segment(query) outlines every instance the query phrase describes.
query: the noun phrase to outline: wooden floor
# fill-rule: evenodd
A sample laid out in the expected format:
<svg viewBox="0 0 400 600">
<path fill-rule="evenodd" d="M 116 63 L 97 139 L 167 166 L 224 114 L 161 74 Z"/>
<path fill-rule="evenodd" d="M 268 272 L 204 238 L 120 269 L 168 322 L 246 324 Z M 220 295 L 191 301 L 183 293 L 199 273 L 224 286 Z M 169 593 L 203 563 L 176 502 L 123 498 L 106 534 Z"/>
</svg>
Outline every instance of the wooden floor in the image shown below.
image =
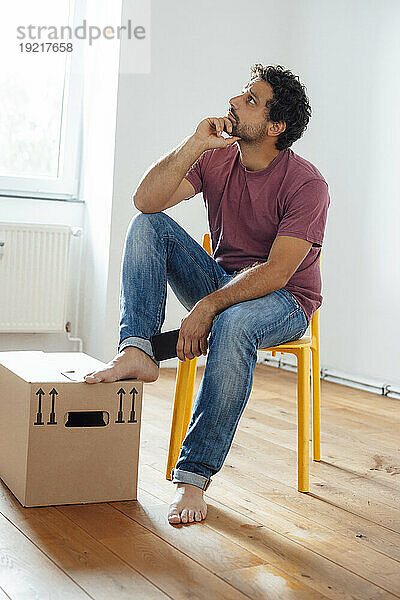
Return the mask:
<svg viewBox="0 0 400 600">
<path fill-rule="evenodd" d="M 322 381 L 322 462 L 311 464 L 311 493 L 303 494 L 296 491 L 296 373 L 260 364 L 256 368 L 253 390 L 223 468 L 214 478 L 205 495 L 208 506 L 207 519 L 200 523 L 171 526 L 165 517 L 176 486 L 164 478 L 172 409 L 175 369 L 162 369 L 158 382 L 145 385 L 140 455 L 138 501 L 23 509 L 3 483 L 0 488 L 0 598 L 54 600 L 93 598 L 97 600 L 134 599 L 142 600 L 163 598 L 221 600 L 251 599 L 286 600 L 343 599 L 376 600 L 400 598 L 400 402 L 328 382 Z M 199 367 L 196 391 L 203 372 Z"/>
</svg>

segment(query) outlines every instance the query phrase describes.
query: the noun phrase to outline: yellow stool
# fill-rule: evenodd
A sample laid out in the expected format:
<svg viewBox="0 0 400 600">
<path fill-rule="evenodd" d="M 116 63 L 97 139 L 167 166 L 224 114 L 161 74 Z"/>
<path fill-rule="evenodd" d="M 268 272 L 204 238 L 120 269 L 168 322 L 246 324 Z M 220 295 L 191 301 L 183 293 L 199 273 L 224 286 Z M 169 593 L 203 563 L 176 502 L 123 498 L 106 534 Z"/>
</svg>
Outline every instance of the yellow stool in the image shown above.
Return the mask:
<svg viewBox="0 0 400 600">
<path fill-rule="evenodd" d="M 310 323 L 311 337 L 305 336 L 297 340 L 269 348 L 259 349 L 263 351 L 272 351 L 272 356 L 276 356 L 276 352 L 294 354 L 297 358 L 297 421 L 298 431 L 297 435 L 298 445 L 298 492 L 309 492 L 309 427 L 310 393 L 310 350 L 312 351 L 313 427 L 313 461 L 320 461 L 320 361 L 319 338 L 319 308 L 313 315 Z M 183 362 L 179 360 L 175 387 L 173 413 L 170 433 L 169 450 L 167 461 L 166 479 L 171 480 L 171 471 L 175 467 L 189 425 L 192 409 L 194 387 L 197 364 L 197 356 L 191 360 L 187 359 Z M 208 233 L 203 235 L 203 248 L 211 255 L 210 237 Z"/>
</svg>

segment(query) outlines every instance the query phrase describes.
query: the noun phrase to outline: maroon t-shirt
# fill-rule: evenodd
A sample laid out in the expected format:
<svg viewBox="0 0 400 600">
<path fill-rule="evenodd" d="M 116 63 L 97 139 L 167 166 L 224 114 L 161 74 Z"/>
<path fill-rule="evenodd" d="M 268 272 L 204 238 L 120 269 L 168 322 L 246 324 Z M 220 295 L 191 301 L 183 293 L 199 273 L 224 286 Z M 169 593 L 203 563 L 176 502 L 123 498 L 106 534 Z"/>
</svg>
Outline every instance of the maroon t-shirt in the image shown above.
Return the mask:
<svg viewBox="0 0 400 600">
<path fill-rule="evenodd" d="M 277 235 L 286 235 L 304 239 L 313 243 L 306 257 L 285 286 L 286 290 L 294 296 L 303 309 L 309 322 L 314 312 L 322 303 L 321 289 L 322 285 L 319 264 L 319 259 L 330 201 L 327 183 L 316 167 L 290 149 L 282 150 L 265 169 L 254 171 L 247 170 L 241 162 L 238 143 L 226 147 L 205 151 L 189 170 L 185 177 L 193 186 L 196 193 L 203 192 L 212 242 L 213 257 L 229 274 L 257 263 L 266 262 L 273 242 Z"/>
</svg>

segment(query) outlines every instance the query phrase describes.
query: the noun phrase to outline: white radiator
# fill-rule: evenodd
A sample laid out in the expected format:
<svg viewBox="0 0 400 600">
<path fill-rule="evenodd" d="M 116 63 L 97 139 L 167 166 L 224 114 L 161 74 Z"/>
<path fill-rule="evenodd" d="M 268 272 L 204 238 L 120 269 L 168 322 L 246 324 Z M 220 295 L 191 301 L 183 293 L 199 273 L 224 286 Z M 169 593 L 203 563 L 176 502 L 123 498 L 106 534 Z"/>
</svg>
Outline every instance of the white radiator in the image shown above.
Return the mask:
<svg viewBox="0 0 400 600">
<path fill-rule="evenodd" d="M 58 332 L 65 331 L 71 238 L 75 233 L 74 228 L 67 226 L 0 222 L 0 332 Z"/>
</svg>

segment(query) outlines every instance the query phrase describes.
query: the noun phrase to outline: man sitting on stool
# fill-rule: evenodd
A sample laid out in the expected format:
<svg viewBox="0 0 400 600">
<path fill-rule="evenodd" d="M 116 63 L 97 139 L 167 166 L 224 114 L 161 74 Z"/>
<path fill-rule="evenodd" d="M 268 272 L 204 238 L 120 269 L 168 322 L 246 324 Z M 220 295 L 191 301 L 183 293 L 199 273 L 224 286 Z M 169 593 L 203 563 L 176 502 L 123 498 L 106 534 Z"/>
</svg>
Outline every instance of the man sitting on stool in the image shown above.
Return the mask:
<svg viewBox="0 0 400 600">
<path fill-rule="evenodd" d="M 322 303 L 319 259 L 330 201 L 327 183 L 316 167 L 289 148 L 302 135 L 312 113 L 304 88 L 297 76 L 281 67 L 255 65 L 251 69 L 250 81 L 242 92 L 229 100 L 229 110 L 225 116 L 206 118 L 200 122 L 194 133 L 146 172 L 133 196 L 134 205 L 142 212 L 133 217 L 126 235 L 122 270 L 120 303 L 121 315 L 118 353 L 106 368 L 84 376 L 87 383 L 108 382 L 134 377 L 145 382 L 157 381 L 160 365 L 153 355 L 150 337 L 160 332 L 165 316 L 167 281 L 180 301 L 190 312 L 182 321 L 177 346 L 177 356 L 183 361 L 208 353 L 207 362 L 180 455 L 172 474 L 177 487 L 168 515 L 169 523 L 196 522 L 206 518 L 207 506 L 203 497 L 213 475 L 221 469 L 251 391 L 258 349 L 274 346 L 303 337 L 313 314 Z M 208 254 L 176 221 L 162 211 L 203 191 L 212 241 L 213 257 Z"/>
</svg>

